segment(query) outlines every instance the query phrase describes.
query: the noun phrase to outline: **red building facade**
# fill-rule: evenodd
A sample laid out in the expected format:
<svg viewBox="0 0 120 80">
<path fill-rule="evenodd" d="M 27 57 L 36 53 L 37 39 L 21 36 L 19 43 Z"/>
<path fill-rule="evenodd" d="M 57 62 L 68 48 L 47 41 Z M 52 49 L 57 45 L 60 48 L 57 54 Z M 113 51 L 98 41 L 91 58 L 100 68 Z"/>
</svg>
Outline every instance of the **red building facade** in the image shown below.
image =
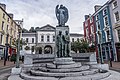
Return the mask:
<svg viewBox="0 0 120 80">
<path fill-rule="evenodd" d="M 98 57 L 98 52 L 96 46 L 97 48 L 96 41 L 96 28 L 94 23 L 94 19 L 95 19 L 93 15 L 85 15 L 85 21 L 83 23 L 84 31 L 84 35 L 85 41 L 86 39 L 89 44 L 89 47 L 93 47 L 93 45 L 96 49 L 96 54 Z"/>
</svg>

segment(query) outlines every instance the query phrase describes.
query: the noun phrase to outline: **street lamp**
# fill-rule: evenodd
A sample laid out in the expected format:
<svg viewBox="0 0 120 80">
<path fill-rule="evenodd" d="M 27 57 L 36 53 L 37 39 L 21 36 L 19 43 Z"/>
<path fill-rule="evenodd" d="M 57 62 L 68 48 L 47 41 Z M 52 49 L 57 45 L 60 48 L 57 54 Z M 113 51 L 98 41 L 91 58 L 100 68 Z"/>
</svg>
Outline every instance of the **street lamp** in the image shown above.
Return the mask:
<svg viewBox="0 0 120 80">
<path fill-rule="evenodd" d="M 21 28 L 19 24 L 18 35 L 18 42 L 17 46 L 18 44 L 17 49 L 17 55 L 16 64 L 16 68 L 17 68 L 21 67 L 19 66 L 19 62 L 20 50 L 20 40 Z"/>
<path fill-rule="evenodd" d="M 9 48 L 8 40 L 9 34 L 7 32 L 6 41 L 6 45 L 5 43 L 6 46 L 4 56 L 4 66 L 6 66 L 6 62 L 8 57 L 8 46 Z"/>
<path fill-rule="evenodd" d="M 105 63 L 104 62 L 103 60 L 102 49 L 102 35 L 100 31 L 99 30 L 98 34 L 100 38 L 99 40 L 100 46 L 100 56 L 99 54 L 101 64 Z"/>
<path fill-rule="evenodd" d="M 112 58 L 111 53 L 110 44 L 109 45 L 108 43 L 109 53 L 109 62 L 111 68 L 112 66 Z M 111 38 L 109 38 L 109 40 L 111 44 Z"/>
</svg>

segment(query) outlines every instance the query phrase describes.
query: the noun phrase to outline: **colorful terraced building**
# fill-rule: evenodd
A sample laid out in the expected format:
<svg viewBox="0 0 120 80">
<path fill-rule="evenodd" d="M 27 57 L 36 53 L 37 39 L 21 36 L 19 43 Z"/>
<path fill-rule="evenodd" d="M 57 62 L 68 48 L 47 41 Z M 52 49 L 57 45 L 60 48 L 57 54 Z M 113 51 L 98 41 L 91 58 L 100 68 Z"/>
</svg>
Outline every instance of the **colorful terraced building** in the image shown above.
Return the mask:
<svg viewBox="0 0 120 80">
<path fill-rule="evenodd" d="M 103 6 L 100 6 L 96 5 L 95 8 L 95 12 L 92 16 L 90 15 L 85 16 L 84 27 L 84 38 L 88 40 L 89 44 L 91 44 L 91 42 L 95 42 L 96 53 L 98 54 L 97 58 L 101 61 L 102 64 L 103 62 L 103 60 L 110 60 L 117 61 L 119 57 L 118 56 L 118 51 L 116 51 L 116 47 L 115 46 L 116 42 L 116 38 L 120 38 L 119 37 L 115 37 L 116 35 L 114 31 L 115 28 L 113 28 L 113 24 L 115 24 L 113 22 L 114 18 L 112 17 L 113 11 L 114 13 L 113 8 L 111 11 L 111 5 L 112 3 L 115 4 L 112 2 L 116 1 L 116 0 L 111 0 L 107 1 Z M 94 30 L 94 33 L 95 37 L 91 39 L 91 30 L 93 30 Z M 93 23 L 90 24 L 91 17 L 93 17 L 93 21 L 94 19 Z M 119 15 L 119 14 L 117 11 L 118 15 L 116 13 L 115 17 L 117 17 L 118 20 Z M 94 25 L 94 28 L 92 29 L 92 26 L 90 25 Z M 119 0 L 118 2 L 118 0 L 117 1 L 118 4 L 120 2 Z M 116 21 L 118 22 L 120 20 Z M 120 27 L 119 25 L 118 27 Z M 93 39 L 95 40 L 92 40 Z"/>
</svg>

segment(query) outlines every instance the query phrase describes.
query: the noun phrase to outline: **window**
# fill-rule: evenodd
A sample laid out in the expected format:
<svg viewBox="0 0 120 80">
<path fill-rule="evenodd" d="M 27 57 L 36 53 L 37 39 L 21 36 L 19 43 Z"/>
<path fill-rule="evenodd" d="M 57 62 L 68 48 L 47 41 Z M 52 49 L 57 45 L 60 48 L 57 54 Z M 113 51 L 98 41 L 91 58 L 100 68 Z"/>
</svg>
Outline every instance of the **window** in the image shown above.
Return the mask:
<svg viewBox="0 0 120 80">
<path fill-rule="evenodd" d="M 74 38 L 72 38 L 72 42 L 74 42 Z"/>
<path fill-rule="evenodd" d="M 9 22 L 9 17 L 7 21 Z"/>
<path fill-rule="evenodd" d="M 10 30 L 11 36 L 12 34 L 12 27 Z"/>
<path fill-rule="evenodd" d="M 94 26 L 92 26 L 92 31 L 94 34 Z"/>
<path fill-rule="evenodd" d="M 2 21 L 2 30 L 4 30 L 4 21 Z"/>
<path fill-rule="evenodd" d="M 114 1 L 113 4 L 113 9 L 117 7 L 117 1 Z"/>
<path fill-rule="evenodd" d="M 43 43 L 44 40 L 44 36 L 42 34 L 41 36 L 41 40 Z"/>
<path fill-rule="evenodd" d="M 34 46 L 32 46 L 32 52 L 34 52 Z M 34 38 L 33 37 L 33 39 L 34 39 Z"/>
<path fill-rule="evenodd" d="M 8 24 L 6 30 L 8 33 Z"/>
<path fill-rule="evenodd" d="M 118 32 L 118 37 L 120 43 L 120 30 L 116 31 Z"/>
<path fill-rule="evenodd" d="M 32 43 L 34 43 L 34 38 L 32 38 Z"/>
<path fill-rule="evenodd" d="M 86 36 L 88 36 L 88 28 L 86 28 Z"/>
<path fill-rule="evenodd" d="M 90 23 L 92 23 L 93 22 L 93 18 L 91 16 L 90 18 Z"/>
<path fill-rule="evenodd" d="M 14 38 L 16 34 L 16 31 L 14 31 Z"/>
<path fill-rule="evenodd" d="M 50 36 L 48 34 L 47 36 L 47 42 L 51 41 L 50 40 Z"/>
<path fill-rule="evenodd" d="M 3 17 L 5 20 L 5 14 L 3 12 Z"/>
<path fill-rule="evenodd" d="M 10 45 L 12 42 L 12 38 L 10 38 Z"/>
<path fill-rule="evenodd" d="M 88 26 L 88 22 L 86 20 L 85 22 L 85 26 Z"/>
<path fill-rule="evenodd" d="M 114 12 L 115 18 L 116 23 L 118 20 L 119 22 L 120 17 L 119 19 L 119 14 L 118 10 L 115 14 Z"/>
<path fill-rule="evenodd" d="M 1 34 L 1 41 L 0 39 L 2 45 L 3 34 L 2 36 Z"/>
<path fill-rule="evenodd" d="M 53 36 L 53 41 L 55 41 L 55 36 Z"/>
<path fill-rule="evenodd" d="M 77 38 L 78 43 L 79 42 L 79 38 Z"/>
<path fill-rule="evenodd" d="M 110 30 L 106 31 L 107 37 L 107 41 L 110 41 L 110 37 L 111 39 L 110 35 L 110 31 L 108 31 Z"/>
<path fill-rule="evenodd" d="M 28 43 L 28 38 L 26 38 L 26 42 Z"/>
<path fill-rule="evenodd" d="M 98 30 L 99 29 L 100 31 L 100 24 L 99 20 L 96 24 Z"/>
<path fill-rule="evenodd" d="M 101 35 L 102 34 L 98 35 L 98 43 L 100 44 L 102 42 Z"/>
<path fill-rule="evenodd" d="M 93 34 L 92 33 L 91 38 L 92 42 L 95 42 L 95 38 Z"/>
<path fill-rule="evenodd" d="M 16 27 L 17 27 L 15 24 L 15 29 L 16 31 Z"/>
<path fill-rule="evenodd" d="M 96 20 L 99 20 L 99 15 L 97 13 Z"/>
<path fill-rule="evenodd" d="M 104 9 L 103 11 L 103 15 L 106 15 L 107 13 L 107 9 Z"/>
<path fill-rule="evenodd" d="M 105 26 L 108 26 L 108 19 L 107 15 L 104 19 L 104 22 Z"/>
<path fill-rule="evenodd" d="M 93 32 L 94 34 L 94 28 L 95 27 L 91 26 L 91 34 Z"/>
</svg>

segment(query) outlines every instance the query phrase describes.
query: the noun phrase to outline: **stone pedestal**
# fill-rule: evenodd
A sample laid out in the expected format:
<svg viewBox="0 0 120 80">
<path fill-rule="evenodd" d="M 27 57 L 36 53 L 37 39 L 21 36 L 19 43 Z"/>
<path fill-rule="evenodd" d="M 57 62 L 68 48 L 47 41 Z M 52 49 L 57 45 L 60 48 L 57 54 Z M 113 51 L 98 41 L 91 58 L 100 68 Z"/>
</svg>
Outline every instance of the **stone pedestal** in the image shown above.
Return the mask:
<svg viewBox="0 0 120 80">
<path fill-rule="evenodd" d="M 54 64 L 59 65 L 66 65 L 75 63 L 72 58 L 73 57 L 70 57 L 66 58 L 55 58 Z"/>
<path fill-rule="evenodd" d="M 92 67 L 90 68 L 95 68 L 103 70 L 107 70 L 108 72 L 109 68 L 109 65 L 107 64 L 95 64 L 90 66 Z"/>
<path fill-rule="evenodd" d="M 56 48 L 55 46 L 55 51 L 56 57 L 60 58 L 63 57 L 70 57 L 71 56 L 70 53 L 71 48 L 70 45 L 70 40 L 69 27 L 67 26 L 56 26 L 56 32 L 55 30 L 56 39 L 55 44 Z"/>
<path fill-rule="evenodd" d="M 18 68 L 14 67 L 15 68 L 12 68 L 11 74 L 15 75 L 19 75 L 21 72 L 22 68 Z"/>
</svg>

